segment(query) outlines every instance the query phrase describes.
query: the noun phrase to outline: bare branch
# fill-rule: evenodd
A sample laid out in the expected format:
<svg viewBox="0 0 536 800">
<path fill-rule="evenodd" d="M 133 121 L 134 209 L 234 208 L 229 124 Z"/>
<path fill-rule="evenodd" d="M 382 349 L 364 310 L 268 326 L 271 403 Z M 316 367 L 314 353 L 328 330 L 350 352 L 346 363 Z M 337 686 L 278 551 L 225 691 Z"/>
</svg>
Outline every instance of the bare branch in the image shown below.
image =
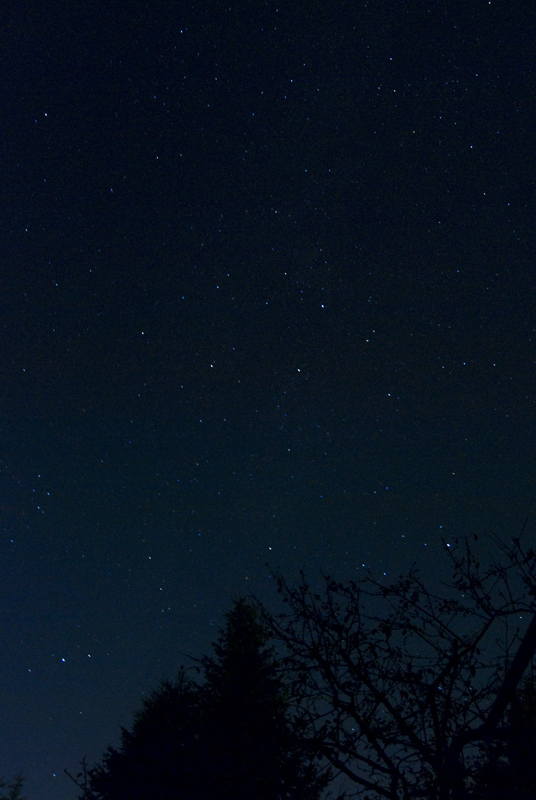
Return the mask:
<svg viewBox="0 0 536 800">
<path fill-rule="evenodd" d="M 482 752 L 478 744 L 498 735 L 498 730 L 522 676 L 536 651 L 536 555 L 522 546 L 521 538 L 506 544 L 493 535 L 488 540 L 497 553 L 478 556 L 482 540 L 462 538 L 456 548 L 445 547 L 452 564 L 452 580 L 432 590 L 422 582 L 415 567 L 389 586 L 378 582 L 372 575 L 344 584 L 325 576 L 323 593 L 311 591 L 302 572 L 297 585 L 291 587 L 280 576 L 278 586 L 289 612 L 276 618 L 263 611 L 273 636 L 285 645 L 287 654 L 284 665 L 291 678 L 296 700 L 295 712 L 302 722 L 305 733 L 333 766 L 355 783 L 357 794 L 371 792 L 388 800 L 446 800 L 459 797 L 472 780 Z M 508 620 L 525 615 L 531 620 L 522 638 Z"/>
</svg>

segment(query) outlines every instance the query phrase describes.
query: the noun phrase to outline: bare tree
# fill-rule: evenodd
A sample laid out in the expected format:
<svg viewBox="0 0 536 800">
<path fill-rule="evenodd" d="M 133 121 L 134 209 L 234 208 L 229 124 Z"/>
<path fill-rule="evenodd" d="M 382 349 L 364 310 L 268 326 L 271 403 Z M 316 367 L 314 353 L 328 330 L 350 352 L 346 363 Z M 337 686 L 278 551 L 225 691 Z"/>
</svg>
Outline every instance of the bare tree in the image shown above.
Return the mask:
<svg viewBox="0 0 536 800">
<path fill-rule="evenodd" d="M 451 563 L 453 577 L 446 583 L 426 586 L 415 567 L 404 577 L 388 585 L 369 574 L 361 580 L 342 584 L 326 576 L 323 591 L 312 591 L 302 572 L 298 585 L 290 586 L 279 576 L 277 585 L 289 610 L 278 617 L 263 611 L 273 637 L 284 645 L 288 656 L 283 664 L 290 678 L 298 715 L 309 746 L 321 753 L 362 797 L 392 800 L 455 800 L 471 796 L 480 771 L 502 734 L 505 713 L 536 650 L 536 554 L 517 539 L 507 543 L 491 535 L 486 542 L 495 549 L 478 559 L 483 540 L 465 538 L 445 547 Z"/>
</svg>

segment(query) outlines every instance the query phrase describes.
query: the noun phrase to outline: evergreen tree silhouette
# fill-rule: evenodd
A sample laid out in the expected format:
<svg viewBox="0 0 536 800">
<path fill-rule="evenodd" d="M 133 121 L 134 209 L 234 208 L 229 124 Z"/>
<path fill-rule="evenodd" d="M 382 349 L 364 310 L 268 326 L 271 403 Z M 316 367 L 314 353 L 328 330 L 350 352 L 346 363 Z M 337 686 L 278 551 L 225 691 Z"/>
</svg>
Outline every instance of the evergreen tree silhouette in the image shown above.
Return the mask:
<svg viewBox="0 0 536 800">
<path fill-rule="evenodd" d="M 329 780 L 329 775 L 319 767 L 312 753 L 303 746 L 289 713 L 284 683 L 273 650 L 267 646 L 267 635 L 259 619 L 256 607 L 243 599 L 238 599 L 226 617 L 226 624 L 214 646 L 214 655 L 202 657 L 197 663 L 204 680 L 199 684 L 188 680 L 182 667 L 175 682 L 166 681 L 144 701 L 141 710 L 136 713 L 131 732 L 123 728 L 120 748 L 108 747 L 100 764 L 84 772 L 83 784 L 77 780 L 82 800 L 211 800 L 310 800 L 318 800 Z"/>
<path fill-rule="evenodd" d="M 160 687 L 144 700 L 141 710 L 136 713 L 131 731 L 122 728 L 121 744 L 120 748 L 108 747 L 100 764 L 87 772 L 81 796 L 87 800 L 94 798 L 121 800 L 160 800 L 204 797 L 202 758 L 205 754 L 199 740 L 201 721 L 198 686 L 187 680 L 182 669 L 174 682 L 163 681 Z"/>
<path fill-rule="evenodd" d="M 205 707 L 208 711 L 204 738 L 210 752 L 213 775 L 220 797 L 238 800 L 273 800 L 277 798 L 316 799 L 327 782 L 327 776 L 321 781 L 318 769 L 305 750 L 289 716 L 287 699 L 284 684 L 273 649 L 267 646 L 268 636 L 260 621 L 256 607 L 240 598 L 228 614 L 225 628 L 214 646 L 214 656 L 202 659 L 205 678 L 202 694 Z"/>
<path fill-rule="evenodd" d="M 21 772 L 12 779 L 11 783 L 7 784 L 3 778 L 0 778 L 0 800 L 26 800 L 28 799 L 22 796 L 24 778 Z"/>
</svg>

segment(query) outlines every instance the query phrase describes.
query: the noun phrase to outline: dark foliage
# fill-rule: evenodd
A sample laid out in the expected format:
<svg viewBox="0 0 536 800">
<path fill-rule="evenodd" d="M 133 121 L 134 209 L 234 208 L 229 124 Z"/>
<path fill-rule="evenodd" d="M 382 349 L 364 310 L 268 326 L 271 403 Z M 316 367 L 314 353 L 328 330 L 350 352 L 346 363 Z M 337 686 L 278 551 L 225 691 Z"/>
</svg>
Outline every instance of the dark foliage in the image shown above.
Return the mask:
<svg viewBox="0 0 536 800">
<path fill-rule="evenodd" d="M 285 666 L 297 715 L 310 746 L 319 750 L 361 797 L 396 800 L 454 800 L 476 796 L 482 788 L 483 765 L 495 762 L 499 744 L 514 766 L 516 756 L 527 766 L 533 749 L 515 706 L 516 691 L 536 651 L 536 554 L 517 539 L 506 543 L 491 536 L 486 545 L 477 538 L 460 540 L 455 547 L 445 546 L 453 566 L 451 582 L 427 587 L 415 569 L 394 583 L 375 580 L 372 575 L 344 584 L 327 577 L 322 591 L 312 591 L 303 575 L 294 587 L 279 578 L 279 587 L 289 612 L 277 617 L 264 610 L 264 622 L 288 651 Z M 508 713 L 512 722 L 510 740 L 505 741 Z M 526 780 L 533 781 L 532 766 Z"/>
<path fill-rule="evenodd" d="M 209 709 L 208 726 L 202 735 L 211 755 L 210 762 L 219 796 L 232 797 L 236 800 L 282 798 L 298 798 L 304 800 L 317 798 L 326 781 L 321 781 L 310 752 L 304 749 L 291 723 L 284 685 L 272 650 L 267 647 L 267 634 L 259 622 L 257 608 L 241 600 L 237 602 L 228 617 L 226 629 L 214 647 L 215 657 L 202 659 L 205 681 L 202 691 L 204 706 Z"/>
<path fill-rule="evenodd" d="M 536 796 L 536 684 L 533 676 L 524 680 L 510 705 L 505 724 L 498 729 L 497 734 L 490 744 L 489 752 L 475 785 L 474 800 L 534 800 Z"/>
<path fill-rule="evenodd" d="M 102 764 L 89 771 L 89 785 L 86 789 L 86 797 L 138 800 L 154 797 L 163 800 L 180 797 L 202 797 L 202 784 L 205 771 L 200 735 L 201 726 L 199 697 L 197 687 L 186 679 L 182 671 L 175 682 L 164 681 L 152 695 L 143 701 L 142 709 L 136 713 L 132 731 L 122 729 L 122 741 L 120 749 L 109 747 L 104 756 Z"/>
<path fill-rule="evenodd" d="M 0 800 L 26 800 L 26 798 L 22 796 L 23 786 L 24 779 L 22 773 L 17 774 L 9 784 L 2 778 L 0 781 Z"/>
<path fill-rule="evenodd" d="M 283 685 L 273 653 L 266 645 L 267 639 L 254 606 L 239 599 L 228 615 L 225 629 L 214 646 L 215 656 L 202 658 L 198 663 L 205 680 L 200 685 L 187 679 L 182 669 L 176 682 L 165 682 L 146 700 L 135 718 L 131 732 L 123 729 L 121 746 L 117 749 L 109 747 L 100 764 L 80 775 L 78 781 L 84 800 L 205 800 L 216 797 L 231 800 L 317 800 L 327 783 L 329 776 L 319 771 L 309 750 L 304 749 L 293 727 Z"/>
</svg>

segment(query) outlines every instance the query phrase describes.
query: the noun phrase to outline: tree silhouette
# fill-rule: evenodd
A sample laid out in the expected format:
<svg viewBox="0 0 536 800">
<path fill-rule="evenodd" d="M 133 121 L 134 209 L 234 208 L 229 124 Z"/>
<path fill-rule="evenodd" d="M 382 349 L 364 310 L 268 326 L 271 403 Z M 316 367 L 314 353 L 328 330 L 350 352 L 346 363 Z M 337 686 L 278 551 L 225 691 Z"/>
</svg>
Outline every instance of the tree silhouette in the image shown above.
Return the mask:
<svg viewBox="0 0 536 800">
<path fill-rule="evenodd" d="M 474 794 L 475 800 L 532 800 L 536 795 L 536 684 L 533 675 L 523 681 L 510 705 L 505 722 L 497 731 L 495 738 L 490 743 L 489 752 L 476 782 Z"/>
<path fill-rule="evenodd" d="M 517 539 L 507 543 L 491 536 L 489 543 L 498 550 L 498 557 L 485 553 L 485 567 L 480 563 L 478 537 L 458 541 L 456 548 L 444 545 L 452 565 L 452 579 L 446 584 L 426 586 L 415 568 L 394 583 L 379 581 L 370 576 L 343 584 L 326 576 L 324 591 L 311 591 L 303 574 L 297 585 L 290 586 L 280 577 L 278 586 L 289 611 L 274 617 L 265 608 L 262 615 L 272 634 L 287 648 L 285 663 L 295 708 L 307 742 L 322 753 L 361 797 L 393 800 L 457 800 L 477 793 L 483 764 L 492 760 L 498 739 L 504 741 L 504 723 L 523 675 L 536 650 L 536 554 Z"/>
<path fill-rule="evenodd" d="M 8 785 L 4 779 L 0 779 L 0 800 L 26 800 L 26 798 L 22 797 L 23 785 L 24 779 L 22 773 L 18 773 Z M 3 790 L 7 789 L 7 793 Z"/>
<path fill-rule="evenodd" d="M 267 645 L 267 638 L 255 606 L 240 598 L 227 615 L 226 625 L 214 647 L 214 656 L 201 658 L 197 663 L 204 680 L 199 684 L 188 680 L 182 668 L 175 682 L 166 681 L 143 703 L 130 732 L 123 728 L 120 748 L 108 747 L 100 764 L 80 774 L 75 780 L 81 789 L 84 800 L 113 800 L 205 800 L 216 797 L 240 800 L 317 800 L 328 781 L 328 775 L 317 767 L 310 750 L 305 748 L 293 727 L 284 687 L 273 651 Z"/>
<path fill-rule="evenodd" d="M 211 756 L 211 765 L 219 795 L 237 800 L 270 800 L 274 798 L 297 798 L 314 800 L 328 781 L 325 775 L 322 779 L 309 750 L 305 750 L 288 714 L 288 700 L 273 649 L 267 647 L 268 635 L 260 623 L 258 608 L 242 599 L 236 602 L 228 615 L 225 629 L 214 646 L 215 656 L 202 659 L 205 683 L 201 690 L 209 724 L 203 736 Z"/>
<path fill-rule="evenodd" d="M 187 680 L 182 669 L 174 682 L 164 681 L 149 697 L 144 699 L 141 710 L 136 713 L 131 731 L 122 728 L 121 744 L 120 748 L 108 747 L 100 764 L 88 771 L 84 770 L 83 794 L 83 798 L 103 798 L 119 800 L 182 798 L 204 797 L 203 787 L 203 749 L 199 741 L 201 726 L 200 704 L 198 686 Z"/>
</svg>

